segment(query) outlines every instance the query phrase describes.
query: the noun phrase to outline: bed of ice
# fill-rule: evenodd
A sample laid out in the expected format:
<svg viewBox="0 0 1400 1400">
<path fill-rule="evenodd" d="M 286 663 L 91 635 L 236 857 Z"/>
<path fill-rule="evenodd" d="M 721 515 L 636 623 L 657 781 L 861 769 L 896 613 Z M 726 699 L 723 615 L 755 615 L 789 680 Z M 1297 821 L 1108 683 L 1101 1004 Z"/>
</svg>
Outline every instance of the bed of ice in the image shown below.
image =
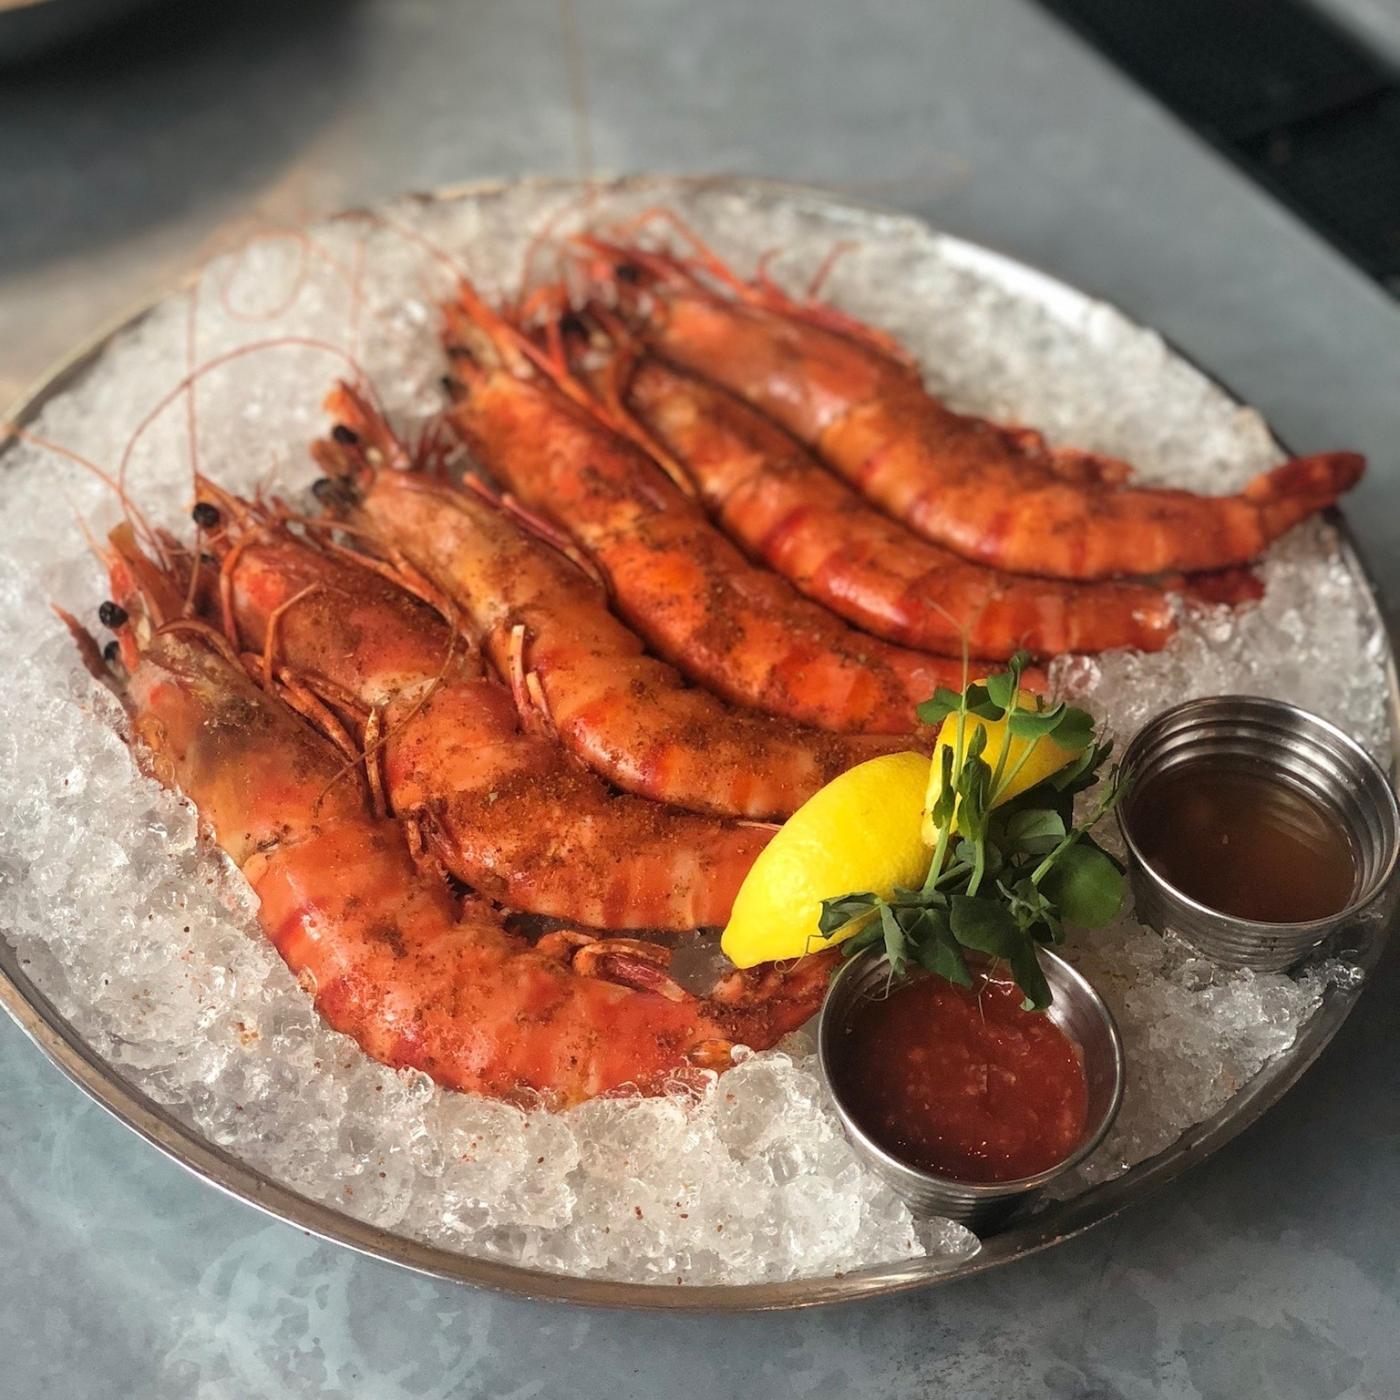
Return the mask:
<svg viewBox="0 0 1400 1400">
<path fill-rule="evenodd" d="M 198 841 L 191 811 L 135 772 L 115 702 L 87 676 L 47 605 L 57 600 L 91 621 L 105 589 L 76 521 L 102 529 L 115 517 L 111 494 L 88 473 L 37 445 L 10 445 L 0 475 L 0 644 L 11 671 L 0 697 L 0 919 L 28 973 L 108 1062 L 180 1118 L 269 1176 L 365 1220 L 466 1253 L 571 1274 L 663 1282 L 740 1282 L 818 1276 L 924 1255 L 956 1265 L 977 1243 L 957 1226 L 914 1226 L 904 1209 L 853 1157 L 825 1103 L 807 1041 L 748 1058 L 697 1099 L 593 1103 L 557 1117 L 439 1091 L 422 1075 L 390 1073 L 325 1027 L 258 931 L 241 878 Z M 1280 455 L 1261 421 L 1120 315 L 932 235 L 917 224 L 757 186 L 673 187 L 577 193 L 529 185 L 441 204 L 405 201 L 380 218 L 348 217 L 300 234 L 271 231 L 125 331 L 27 426 L 111 468 L 119 464 L 134 429 L 165 401 L 129 456 L 128 484 L 142 508 L 180 528 L 186 519 L 192 443 L 203 468 L 238 489 L 269 481 L 295 492 L 313 476 L 304 447 L 323 426 L 319 401 L 353 356 L 406 424 L 438 405 L 434 305 L 451 277 L 443 248 L 490 290 L 514 285 L 527 237 L 551 218 L 602 217 L 660 199 L 679 208 L 741 264 L 781 246 L 780 272 L 800 282 L 837 238 L 856 241 L 829 283 L 836 301 L 893 331 L 921 355 L 933 386 L 960 405 L 1040 425 L 1053 437 L 1132 458 L 1144 477 L 1214 492 L 1230 489 Z M 1164 654 L 1063 662 L 1058 678 L 1126 735 L 1154 710 L 1189 695 L 1238 688 L 1288 698 L 1332 717 L 1385 759 L 1389 752 L 1384 640 L 1367 597 L 1320 521 L 1295 532 L 1265 562 L 1266 600 L 1244 614 L 1197 613 Z M 1132 1072 L 1117 1128 L 1080 1177 L 1100 1180 L 1164 1148 L 1288 1047 L 1344 964 L 1330 960 L 1299 976 L 1225 974 L 1127 920 L 1072 947 L 1073 955 L 1115 1006 Z M 208 366 L 191 395 L 179 389 L 190 365 Z M 236 347 L 280 339 L 285 343 L 217 362 Z"/>
</svg>

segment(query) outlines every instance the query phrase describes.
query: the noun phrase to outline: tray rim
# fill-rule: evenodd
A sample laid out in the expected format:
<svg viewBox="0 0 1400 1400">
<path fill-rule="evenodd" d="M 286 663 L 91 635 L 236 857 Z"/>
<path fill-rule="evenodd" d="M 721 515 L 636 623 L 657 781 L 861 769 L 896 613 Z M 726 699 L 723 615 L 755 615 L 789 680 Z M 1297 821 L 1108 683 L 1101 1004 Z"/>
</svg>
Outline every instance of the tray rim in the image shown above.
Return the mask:
<svg viewBox="0 0 1400 1400">
<path fill-rule="evenodd" d="M 549 1272 L 449 1250 L 361 1221 L 272 1180 L 178 1120 L 101 1058 L 25 973 L 15 949 L 0 929 L 0 1006 L 41 1053 L 93 1101 L 179 1166 L 237 1200 L 312 1235 L 427 1276 L 528 1298 L 614 1308 L 697 1313 L 765 1312 L 808 1308 L 908 1292 L 985 1272 L 1073 1238 L 1169 1183 L 1253 1124 L 1292 1088 L 1328 1045 L 1363 993 L 1389 939 L 1393 917 L 1372 931 L 1354 959 L 1365 975 L 1342 986 L 1333 983 L 1288 1053 L 1269 1063 L 1211 1117 L 1195 1125 L 1160 1153 L 990 1239 L 967 1260 L 941 1265 L 925 1260 L 902 1261 L 820 1278 L 728 1285 L 635 1283 Z M 1048 302 L 1067 298 L 1075 304 L 1107 307 L 1137 328 L 1151 330 L 1106 299 L 1073 286 L 1020 259 L 934 227 L 918 214 L 815 185 L 763 177 L 672 175 L 654 172 L 588 182 L 562 177 L 503 178 L 467 182 L 396 198 L 443 202 L 497 195 L 523 187 L 564 192 L 592 187 L 625 192 L 652 186 L 759 190 L 800 200 L 816 200 L 922 226 L 956 249 L 969 263 L 1013 278 Z M 12 436 L 8 424 L 23 428 L 52 400 L 77 383 L 117 335 L 132 328 L 200 274 L 197 268 L 151 299 L 109 321 L 37 379 L 0 420 L 0 465 Z M 1343 560 L 1368 596 L 1388 643 L 1385 665 L 1392 736 L 1400 738 L 1400 682 L 1397 678 L 1394 633 L 1379 594 L 1342 515 L 1333 509 L 1327 517 L 1339 534 Z M 1236 404 L 1242 403 L 1229 387 L 1163 336 L 1165 348 L 1213 383 Z M 1389 776 L 1395 781 L 1399 751 Z"/>
</svg>

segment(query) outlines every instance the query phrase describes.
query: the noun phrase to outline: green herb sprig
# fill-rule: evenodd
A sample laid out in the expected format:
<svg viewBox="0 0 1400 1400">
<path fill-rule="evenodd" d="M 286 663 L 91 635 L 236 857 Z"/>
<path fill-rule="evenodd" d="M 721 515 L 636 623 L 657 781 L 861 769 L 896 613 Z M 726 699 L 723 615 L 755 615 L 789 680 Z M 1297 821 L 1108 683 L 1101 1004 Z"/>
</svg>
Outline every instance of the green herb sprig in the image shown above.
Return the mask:
<svg viewBox="0 0 1400 1400">
<path fill-rule="evenodd" d="M 1029 656 L 1018 652 L 1003 672 L 965 686 L 961 693 L 941 688 L 917 710 L 921 722 L 956 726 L 953 745 L 941 748 L 941 787 L 931 814 L 935 837 L 927 876 L 919 889 L 896 888 L 889 897 L 858 892 L 822 901 L 819 929 L 825 939 L 861 925 L 841 946 L 846 956 L 879 945 L 894 977 L 905 977 L 912 963 L 965 987 L 973 982 L 964 953 L 971 951 L 1005 963 L 1024 995 L 1025 1009 L 1045 1009 L 1052 998 L 1036 954 L 1037 944 L 1061 944 L 1067 924 L 1096 929 L 1111 920 L 1121 907 L 1124 885 L 1122 869 L 1088 834 L 1120 797 L 1125 783 L 1116 769 L 1083 820 L 1074 821 L 1075 797 L 1095 784 L 1113 746 L 1096 740 L 1092 716 L 1065 704 L 1024 703 L 1019 684 Z M 998 805 L 1040 741 L 1050 739 L 1077 757 L 1033 787 Z M 968 720 L 1006 721 L 1009 735 L 1031 741 L 1016 762 L 1009 761 L 1010 743 L 1003 744 L 993 766 L 986 756 L 987 730 Z"/>
</svg>

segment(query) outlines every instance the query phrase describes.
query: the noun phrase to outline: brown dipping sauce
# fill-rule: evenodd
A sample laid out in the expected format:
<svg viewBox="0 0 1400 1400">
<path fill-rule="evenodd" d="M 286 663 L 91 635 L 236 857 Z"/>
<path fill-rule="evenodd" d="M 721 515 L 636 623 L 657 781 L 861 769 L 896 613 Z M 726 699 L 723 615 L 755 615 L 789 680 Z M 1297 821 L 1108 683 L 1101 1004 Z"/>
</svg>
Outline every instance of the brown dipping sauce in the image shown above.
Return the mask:
<svg viewBox="0 0 1400 1400">
<path fill-rule="evenodd" d="M 1242 919 L 1270 923 L 1306 922 L 1335 915 L 1350 903 L 1356 886 L 1356 856 L 1350 835 L 1337 815 L 1305 792 L 1269 772 L 1211 762 L 1185 763 L 1152 778 L 1132 793 L 1129 818 L 1134 841 L 1146 861 L 1179 892 L 1210 909 Z"/>
<path fill-rule="evenodd" d="M 868 999 L 854 1009 L 833 1064 L 832 1077 L 844 1107 L 865 1132 L 890 1153 L 919 1170 L 984 1185 L 1035 1175 L 1064 1161 L 1084 1139 L 1088 1108 L 1087 1082 L 1079 1050 L 1046 1014 L 1021 1010 L 1022 993 L 1012 982 L 974 972 L 974 986 L 965 989 L 934 975 L 917 974 L 885 995 Z"/>
</svg>

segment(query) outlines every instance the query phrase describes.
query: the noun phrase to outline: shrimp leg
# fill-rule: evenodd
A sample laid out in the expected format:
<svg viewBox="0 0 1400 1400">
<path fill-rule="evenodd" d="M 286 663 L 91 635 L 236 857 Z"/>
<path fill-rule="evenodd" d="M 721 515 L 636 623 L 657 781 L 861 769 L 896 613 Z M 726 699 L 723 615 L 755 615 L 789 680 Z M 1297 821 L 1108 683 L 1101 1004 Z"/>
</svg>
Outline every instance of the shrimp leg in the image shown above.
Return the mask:
<svg viewBox="0 0 1400 1400">
<path fill-rule="evenodd" d="M 443 882 L 415 866 L 398 823 L 371 814 L 362 785 L 348 777 L 339 752 L 254 681 L 221 633 L 207 622 L 181 616 L 181 591 L 162 568 L 142 555 L 125 525 L 113 534 L 109 562 L 113 594 L 128 611 L 118 637 L 126 673 L 124 694 L 140 759 L 158 778 L 191 799 L 216 841 L 242 870 L 257 898 L 259 924 L 329 1022 L 386 1065 L 419 1069 L 449 1088 L 563 1106 L 626 1088 L 657 1092 L 692 1063 L 723 1068 L 733 1042 L 766 1046 L 809 1015 L 819 1002 L 830 963 L 809 958 L 783 974 L 778 989 L 751 983 L 737 999 L 726 982 L 708 999 L 638 989 L 575 973 L 570 964 L 510 933 L 488 906 L 473 900 L 460 912 Z"/>
<path fill-rule="evenodd" d="M 228 601 L 233 640 L 322 696 L 364 741 L 368 716 L 377 716 L 383 740 L 365 761 L 382 768 L 382 782 L 395 815 L 416 822 L 434 855 L 462 882 L 517 909 L 596 927 L 685 929 L 723 923 L 744 876 L 770 832 L 614 793 L 594 774 L 571 760 L 555 738 L 523 731 L 511 691 L 484 670 L 477 650 L 434 611 L 376 572 L 298 536 L 277 519 L 203 480 L 198 497 L 223 523 L 205 542 L 221 560 L 220 591 Z"/>
</svg>

